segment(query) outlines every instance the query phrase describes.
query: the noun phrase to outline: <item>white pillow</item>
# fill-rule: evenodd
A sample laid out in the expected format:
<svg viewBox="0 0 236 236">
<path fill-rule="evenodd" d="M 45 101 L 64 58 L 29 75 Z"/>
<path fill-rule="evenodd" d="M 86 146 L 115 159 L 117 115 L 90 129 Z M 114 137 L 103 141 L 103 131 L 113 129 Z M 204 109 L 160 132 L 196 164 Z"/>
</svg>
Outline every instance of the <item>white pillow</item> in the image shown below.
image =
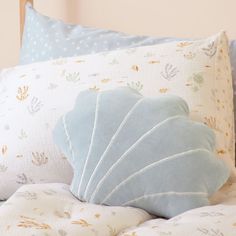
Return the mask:
<svg viewBox="0 0 236 236">
<path fill-rule="evenodd" d="M 232 83 L 227 38 L 223 32 L 215 36 L 203 40 L 188 42 L 174 42 L 158 45 L 141 47 L 137 48 L 85 56 L 58 60 L 28 65 L 5 70 L 1 73 L 0 84 L 0 193 L 0 199 L 8 198 L 20 185 L 30 183 L 55 182 L 70 183 L 72 176 L 72 170 L 65 158 L 58 150 L 52 141 L 52 130 L 58 118 L 73 107 L 76 98 L 79 92 L 89 88 L 97 91 L 127 85 L 140 91 L 143 95 L 156 96 L 165 93 L 175 94 L 183 97 L 189 104 L 192 118 L 207 124 L 215 130 L 217 145 L 216 150 L 220 158 L 224 159 L 233 171 L 234 157 L 233 97 Z"/>
</svg>

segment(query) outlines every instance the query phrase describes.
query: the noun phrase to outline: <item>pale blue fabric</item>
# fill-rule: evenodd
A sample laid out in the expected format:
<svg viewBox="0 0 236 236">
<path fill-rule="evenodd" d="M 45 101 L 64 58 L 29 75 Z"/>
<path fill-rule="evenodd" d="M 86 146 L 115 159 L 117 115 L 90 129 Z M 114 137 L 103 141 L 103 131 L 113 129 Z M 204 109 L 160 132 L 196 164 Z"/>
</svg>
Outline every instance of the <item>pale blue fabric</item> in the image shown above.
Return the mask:
<svg viewBox="0 0 236 236">
<path fill-rule="evenodd" d="M 208 197 L 218 190 L 226 181 L 229 176 L 229 171 L 225 164 L 214 156 L 213 152 L 215 143 L 215 139 L 213 131 L 203 124 L 192 121 L 188 118 L 189 111 L 186 102 L 177 96 L 166 95 L 156 98 L 144 98 L 138 93 L 128 88 L 121 88 L 98 93 L 91 91 L 86 91 L 79 94 L 74 109 L 59 120 L 53 133 L 55 142 L 67 157 L 74 169 L 74 177 L 71 186 L 72 193 L 81 200 L 98 204 L 121 206 L 131 206 L 141 208 L 155 215 L 169 218 L 193 208 L 204 206 L 208 204 Z"/>
<path fill-rule="evenodd" d="M 148 45 L 159 43 L 167 42 L 172 39 L 164 38 L 159 39 L 151 37 L 139 36 L 132 36 L 121 33 L 108 30 L 86 27 L 79 25 L 70 25 L 58 20 L 55 20 L 46 16 L 42 15 L 34 10 L 29 2 L 26 6 L 26 18 L 21 51 L 20 56 L 20 64 L 25 64 L 63 57 L 68 57 L 94 53 L 112 50 Z"/>
</svg>

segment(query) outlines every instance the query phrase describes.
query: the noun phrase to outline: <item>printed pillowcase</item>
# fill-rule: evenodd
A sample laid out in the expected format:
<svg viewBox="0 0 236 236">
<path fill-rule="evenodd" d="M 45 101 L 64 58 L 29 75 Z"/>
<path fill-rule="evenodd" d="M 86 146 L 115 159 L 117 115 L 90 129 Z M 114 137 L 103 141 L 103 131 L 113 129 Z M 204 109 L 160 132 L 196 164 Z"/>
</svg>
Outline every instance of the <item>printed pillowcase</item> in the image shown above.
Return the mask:
<svg viewBox="0 0 236 236">
<path fill-rule="evenodd" d="M 73 108 L 78 93 L 86 89 L 98 90 L 105 90 L 121 86 L 128 86 L 138 91 L 145 96 L 157 96 L 164 93 L 168 93 L 181 96 L 186 100 L 190 108 L 190 116 L 194 119 L 205 123 L 215 131 L 216 137 L 216 151 L 218 156 L 226 161 L 233 171 L 234 153 L 233 101 L 232 82 L 227 38 L 224 32 L 204 40 L 188 42 L 176 42 L 136 48 L 45 62 L 12 68 L 1 72 L 0 81 L 0 116 L 1 120 L 0 125 L 0 199 L 6 199 L 20 186 L 29 183 L 61 182 L 70 183 L 72 178 L 72 170 L 64 155 L 61 154 L 53 142 L 52 131 L 58 119 L 64 114 Z"/>
<path fill-rule="evenodd" d="M 148 45 L 159 44 L 169 42 L 185 40 L 189 40 L 190 39 L 185 39 L 165 37 L 158 38 L 146 36 L 139 36 L 129 35 L 122 33 L 103 29 L 99 29 L 77 25 L 70 25 L 58 20 L 53 19 L 43 15 L 34 10 L 31 4 L 26 4 L 26 16 L 23 39 L 20 57 L 20 64 L 26 64 L 41 61 L 49 60 L 63 57 L 67 57 L 83 55 L 119 49 L 131 48 Z M 233 76 L 234 94 L 235 92 L 234 100 L 235 108 L 236 106 L 236 40 L 230 41 L 230 56 Z"/>
</svg>

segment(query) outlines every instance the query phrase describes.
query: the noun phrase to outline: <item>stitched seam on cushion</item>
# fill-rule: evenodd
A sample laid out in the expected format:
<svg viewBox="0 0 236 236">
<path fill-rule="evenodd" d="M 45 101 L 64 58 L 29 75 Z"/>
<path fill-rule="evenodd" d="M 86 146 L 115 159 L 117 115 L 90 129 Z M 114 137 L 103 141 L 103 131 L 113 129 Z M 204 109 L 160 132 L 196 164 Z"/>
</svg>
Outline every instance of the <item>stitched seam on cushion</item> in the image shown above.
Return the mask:
<svg viewBox="0 0 236 236">
<path fill-rule="evenodd" d="M 102 93 L 98 93 L 96 100 L 96 105 L 94 119 L 93 131 L 92 132 L 91 139 L 88 152 L 86 157 L 85 162 L 81 176 L 81 178 L 78 189 L 78 194 L 80 191 L 81 187 L 83 180 L 83 179 L 85 172 L 86 166 L 87 168 L 88 160 L 89 158 L 91 153 L 94 140 L 95 132 L 97 124 L 98 114 L 99 102 L 101 94 Z"/>
<path fill-rule="evenodd" d="M 65 114 L 62 118 L 64 131 L 65 135 L 66 136 L 69 149 L 70 153 L 71 153 L 72 161 L 73 163 L 74 161 L 74 154 L 73 147 L 70 136 L 68 130 L 66 120 L 66 116 Z"/>
<path fill-rule="evenodd" d="M 156 197 L 157 196 L 172 195 L 176 195 L 180 196 L 185 195 L 199 195 L 206 196 L 208 195 L 204 192 L 179 192 L 172 191 L 168 192 L 165 192 L 152 194 L 144 195 L 138 198 L 128 201 L 121 205 L 124 206 L 129 205 L 146 198 Z"/>
<path fill-rule="evenodd" d="M 96 197 L 95 196 L 99 190 L 101 188 L 102 184 L 106 178 L 110 175 L 113 170 L 119 163 L 121 161 L 127 156 L 127 154 L 131 152 L 136 146 L 138 144 L 142 141 L 154 131 L 161 126 L 170 120 L 178 118 L 184 116 L 179 115 L 175 115 L 177 116 L 170 117 L 160 122 L 144 134 L 129 148 L 124 152 L 121 156 L 111 167 L 99 182 L 96 187 L 91 196 L 90 201 L 94 201 L 92 200 Z"/>
<path fill-rule="evenodd" d="M 207 150 L 203 149 L 193 149 L 195 150 L 190 150 L 186 151 L 176 154 L 166 157 L 165 157 L 162 159 L 152 163 L 146 166 L 132 174 L 127 178 L 124 180 L 113 189 L 105 198 L 101 203 L 102 204 L 110 198 L 120 187 L 124 186 L 127 182 L 144 172 L 148 170 L 161 164 L 169 161 L 175 159 L 183 157 L 183 158 L 186 156 L 182 156 L 182 155 L 190 153 L 194 153 L 200 151 L 208 152 Z"/>
<path fill-rule="evenodd" d="M 145 98 L 140 98 L 129 111 L 124 118 L 120 124 L 114 135 L 112 137 L 108 145 L 105 150 L 101 156 L 101 157 L 98 163 L 94 169 L 91 175 L 85 190 L 85 198 L 87 197 L 88 191 L 89 188 L 94 176 L 97 171 L 97 170 L 101 163 L 104 159 L 105 156 L 110 148 L 111 144 L 113 144 L 113 143 L 115 139 L 126 123 L 128 119 L 133 112 L 137 107 L 144 99 Z"/>
</svg>

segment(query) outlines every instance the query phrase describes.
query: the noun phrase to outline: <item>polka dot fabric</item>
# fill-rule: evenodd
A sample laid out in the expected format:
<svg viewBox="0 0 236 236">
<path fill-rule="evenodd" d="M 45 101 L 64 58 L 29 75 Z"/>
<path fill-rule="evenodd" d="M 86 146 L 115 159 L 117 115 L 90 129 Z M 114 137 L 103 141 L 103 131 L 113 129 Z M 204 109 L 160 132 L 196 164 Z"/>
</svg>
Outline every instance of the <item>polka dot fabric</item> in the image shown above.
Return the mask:
<svg viewBox="0 0 236 236">
<path fill-rule="evenodd" d="M 90 28 L 77 25 L 70 25 L 58 20 L 52 19 L 46 16 L 41 15 L 32 8 L 31 4 L 26 4 L 26 18 L 25 29 L 23 37 L 23 41 L 20 58 L 20 64 L 27 64 L 35 62 L 42 61 L 64 57 L 68 57 L 88 54 L 107 51 L 117 49 L 121 49 L 140 46 L 151 45 L 168 41 L 173 41 L 173 39 L 165 38 L 159 39 L 151 37 L 139 36 L 131 36 L 121 33 L 107 30 Z"/>
</svg>

